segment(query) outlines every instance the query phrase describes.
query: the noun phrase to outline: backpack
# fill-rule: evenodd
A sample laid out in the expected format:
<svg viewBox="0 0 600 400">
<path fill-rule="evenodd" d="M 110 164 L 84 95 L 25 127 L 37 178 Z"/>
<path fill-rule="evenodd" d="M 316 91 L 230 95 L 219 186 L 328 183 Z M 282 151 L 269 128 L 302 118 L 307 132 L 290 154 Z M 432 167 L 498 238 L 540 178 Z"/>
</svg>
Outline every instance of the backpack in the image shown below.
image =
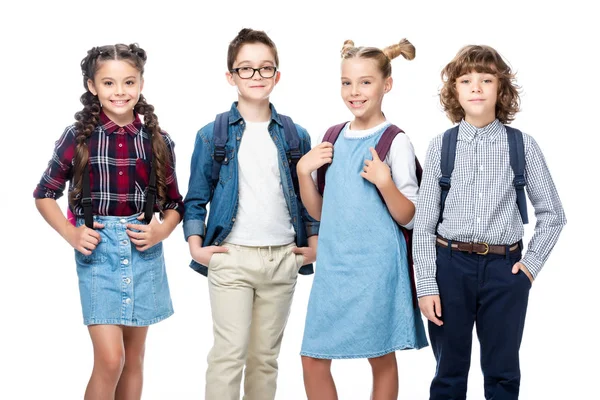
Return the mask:
<svg viewBox="0 0 600 400">
<path fill-rule="evenodd" d="M 525 163 L 523 136 L 522 132 L 509 126 L 505 126 L 509 145 L 509 152 L 510 164 L 515 176 L 513 182 L 516 192 L 516 200 L 523 224 L 528 224 L 527 206 L 524 188 L 526 185 L 526 180 L 524 175 Z M 442 175 L 439 180 L 439 184 L 441 188 L 440 211 L 438 225 L 442 222 L 446 198 L 451 186 L 451 175 L 454 168 L 458 133 L 459 129 L 458 125 L 444 132 L 442 141 L 441 160 L 440 159 Z"/>
<path fill-rule="evenodd" d="M 406 242 L 406 249 L 412 293 L 413 307 L 417 307 L 416 286 L 414 272 L 414 265 L 412 251 L 412 240 L 413 230 L 404 227 L 398 224 Z M 385 160 L 393 141 L 397 134 L 405 132 L 395 125 L 390 125 L 384 132 L 378 141 L 375 150 L 381 160 Z M 345 122 L 329 128 L 323 138 L 323 142 L 329 142 L 334 144 L 347 122 Z M 325 164 L 317 170 L 317 185 L 319 193 L 323 195 L 325 187 L 325 175 L 329 164 Z M 422 168 L 418 159 L 415 156 L 416 173 L 418 185 L 420 185 L 422 176 Z M 378 192 L 383 202 L 383 196 Z"/>
<path fill-rule="evenodd" d="M 213 193 L 218 183 L 221 165 L 225 161 L 227 161 L 225 147 L 228 137 L 229 111 L 216 115 L 213 132 L 214 149 L 213 154 L 213 161 L 211 177 L 212 183 L 212 187 Z M 279 114 L 283 124 L 284 137 L 289 149 L 286 153 L 288 161 L 295 193 L 299 196 L 299 189 L 298 178 L 296 169 L 296 165 L 302 156 L 300 149 L 300 139 L 295 125 L 291 118 L 285 115 Z"/>
</svg>

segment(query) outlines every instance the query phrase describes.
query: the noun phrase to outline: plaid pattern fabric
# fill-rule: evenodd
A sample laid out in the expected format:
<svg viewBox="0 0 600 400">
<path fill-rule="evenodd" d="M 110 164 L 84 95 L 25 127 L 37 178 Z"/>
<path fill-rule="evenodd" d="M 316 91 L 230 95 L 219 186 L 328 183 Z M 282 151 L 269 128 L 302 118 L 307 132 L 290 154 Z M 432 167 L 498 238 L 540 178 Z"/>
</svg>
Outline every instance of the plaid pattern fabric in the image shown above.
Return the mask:
<svg viewBox="0 0 600 400">
<path fill-rule="evenodd" d="M 91 194 L 94 214 L 109 216 L 127 216 L 143 212 L 152 158 L 152 149 L 149 134 L 137 115 L 132 123 L 120 128 L 103 113 L 100 114 L 100 122 L 88 140 Z M 56 143 L 52 158 L 33 194 L 34 198 L 50 198 L 57 199 L 61 197 L 67 182 L 72 191 L 73 161 L 76 145 L 76 126 L 70 125 Z M 175 174 L 175 164 L 174 143 L 166 132 L 161 133 L 170 151 L 172 162 L 167 169 L 167 201 L 163 209 L 175 209 L 182 215 L 184 209 Z M 83 217 L 83 209 L 79 203 L 72 210 L 76 216 Z M 155 204 L 155 212 L 160 210 Z"/>
<path fill-rule="evenodd" d="M 506 128 L 497 120 L 482 128 L 477 128 L 464 121 L 460 122 L 454 170 L 451 176 L 451 187 L 445 205 L 443 220 L 437 228 L 440 235 L 447 239 L 465 242 L 484 242 L 495 245 L 513 244 L 521 240 L 525 232 L 516 202 L 516 193 L 512 182 L 514 174 L 510 165 Z M 531 136 L 523 134 L 526 161 L 525 172 L 528 196 L 535 210 L 537 220 L 534 234 L 521 261 L 535 277 L 542 268 L 558 238 L 566 219 L 559 197 L 540 148 Z M 436 279 L 436 231 L 440 209 L 440 187 L 438 182 L 441 176 L 440 163 L 442 134 L 431 141 L 428 149 L 416 211 L 413 244 L 418 296 L 438 294 Z"/>
</svg>

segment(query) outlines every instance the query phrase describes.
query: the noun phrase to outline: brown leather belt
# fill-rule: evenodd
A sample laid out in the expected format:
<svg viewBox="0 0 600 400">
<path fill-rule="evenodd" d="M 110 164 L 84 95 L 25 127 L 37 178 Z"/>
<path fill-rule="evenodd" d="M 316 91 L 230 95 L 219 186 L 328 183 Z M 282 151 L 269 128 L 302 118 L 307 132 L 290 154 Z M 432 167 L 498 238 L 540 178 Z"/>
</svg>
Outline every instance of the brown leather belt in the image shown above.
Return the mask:
<svg viewBox="0 0 600 400">
<path fill-rule="evenodd" d="M 451 241 L 451 246 L 452 250 L 478 254 L 479 255 L 493 254 L 500 255 L 505 255 L 507 246 L 510 253 L 514 252 L 519 249 L 519 243 L 516 243 L 509 246 L 505 245 L 490 245 L 484 242 L 475 243 L 473 242 L 467 243 L 465 242 Z M 442 237 L 438 236 L 436 240 L 438 246 L 447 248 L 450 241 Z"/>
</svg>

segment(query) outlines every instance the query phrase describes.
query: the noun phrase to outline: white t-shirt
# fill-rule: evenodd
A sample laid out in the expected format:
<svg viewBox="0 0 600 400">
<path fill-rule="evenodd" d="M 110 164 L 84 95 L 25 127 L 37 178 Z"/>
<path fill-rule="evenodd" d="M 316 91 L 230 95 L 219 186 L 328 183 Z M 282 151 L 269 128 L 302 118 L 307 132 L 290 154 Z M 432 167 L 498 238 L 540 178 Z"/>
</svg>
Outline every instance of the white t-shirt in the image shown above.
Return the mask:
<svg viewBox="0 0 600 400">
<path fill-rule="evenodd" d="M 289 244 L 295 240 L 295 232 L 282 189 L 277 148 L 268 131 L 269 122 L 251 122 L 245 121 L 245 129 L 238 152 L 238 169 L 239 199 L 237 213 L 232 230 L 225 241 L 230 243 L 248 246 L 273 246 Z"/>
<path fill-rule="evenodd" d="M 387 155 L 384 161 L 390 168 L 393 181 L 400 192 L 408 199 L 416 205 L 418 194 L 418 181 L 416 176 L 415 155 L 414 148 L 407 134 L 400 133 L 394 139 Z M 353 138 L 359 138 L 368 136 L 381 129 L 386 125 L 389 125 L 388 120 L 374 127 L 364 130 L 352 130 L 348 127 L 344 132 L 344 137 Z M 410 222 L 403 226 L 408 229 L 412 229 L 414 222 L 414 215 Z M 316 171 L 313 171 L 312 178 L 316 185 Z M 321 143 L 324 136 L 316 143 Z"/>
</svg>

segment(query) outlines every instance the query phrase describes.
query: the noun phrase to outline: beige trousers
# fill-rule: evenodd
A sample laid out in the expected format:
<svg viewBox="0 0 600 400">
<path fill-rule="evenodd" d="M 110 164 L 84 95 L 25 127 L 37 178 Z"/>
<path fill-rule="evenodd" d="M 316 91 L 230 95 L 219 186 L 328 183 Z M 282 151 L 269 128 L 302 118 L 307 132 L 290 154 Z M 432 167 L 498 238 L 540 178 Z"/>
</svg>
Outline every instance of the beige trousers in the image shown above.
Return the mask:
<svg viewBox="0 0 600 400">
<path fill-rule="evenodd" d="M 226 253 L 214 253 L 208 265 L 208 281 L 213 323 L 214 344 L 208 356 L 208 367 L 206 375 L 205 400 L 239 400 L 242 373 L 245 365 L 244 386 L 244 400 L 273 400 L 275 396 L 278 367 L 277 360 L 294 293 L 298 271 L 303 262 L 303 256 L 292 253 L 295 244 L 265 247 L 251 247 L 222 243 L 230 250 Z"/>
</svg>

